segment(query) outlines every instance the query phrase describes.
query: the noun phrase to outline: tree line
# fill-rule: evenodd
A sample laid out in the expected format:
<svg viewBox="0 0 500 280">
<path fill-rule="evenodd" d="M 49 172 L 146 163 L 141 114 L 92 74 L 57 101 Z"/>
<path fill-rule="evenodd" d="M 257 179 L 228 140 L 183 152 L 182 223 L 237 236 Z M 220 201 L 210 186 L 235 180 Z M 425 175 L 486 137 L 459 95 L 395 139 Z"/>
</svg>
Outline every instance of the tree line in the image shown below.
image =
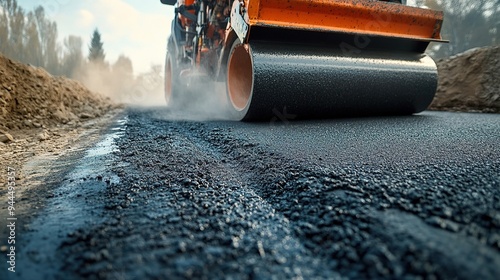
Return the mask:
<svg viewBox="0 0 500 280">
<path fill-rule="evenodd" d="M 41 6 L 32 11 L 27 12 L 17 4 L 16 0 L 0 0 L 0 52 L 9 57 L 32 65 L 44 67 L 54 73 L 59 73 L 61 68 L 60 61 L 60 49 L 57 42 L 57 25 L 46 18 L 44 10 Z"/>
<path fill-rule="evenodd" d="M 83 41 L 81 37 L 71 35 L 63 39 L 62 46 L 58 40 L 57 23 L 47 18 L 43 6 L 38 6 L 32 11 L 27 11 L 18 5 L 17 0 L 0 0 L 0 52 L 10 58 L 35 66 L 44 68 L 53 75 L 63 75 L 68 77 L 80 79 L 84 76 L 89 64 L 96 64 L 103 72 L 106 68 L 109 72 L 118 72 L 122 74 L 133 75 L 132 61 L 124 55 L 120 56 L 116 62 L 111 65 L 106 61 L 100 34 L 97 29 L 93 32 L 88 57 L 83 55 Z"/>
<path fill-rule="evenodd" d="M 472 48 L 479 47 L 496 45 L 500 44 L 500 0 L 455 0 L 451 1 L 447 0 L 417 0 L 417 5 L 428 7 L 432 9 L 444 11 L 445 16 L 442 31 L 442 37 L 450 42 L 446 44 L 435 44 L 428 50 L 434 58 L 444 58 L 458 54 Z"/>
<path fill-rule="evenodd" d="M 64 76 L 81 81 L 90 89 L 110 97 L 118 101 L 127 101 L 131 94 L 137 95 L 137 90 L 146 91 L 152 87 L 156 88 L 159 85 L 144 85 L 145 77 L 153 76 L 156 78 L 160 73 L 153 66 L 151 71 L 134 77 L 133 72 L 133 67 L 131 59 L 124 55 L 120 55 L 112 65 L 107 61 L 100 32 L 96 28 L 92 34 L 87 57 L 83 52 L 84 45 L 81 37 L 71 35 L 63 39 L 62 46 L 58 39 L 57 24 L 46 16 L 43 6 L 39 6 L 28 12 L 18 5 L 17 0 L 0 0 L 0 53 L 9 58 L 38 67 L 42 67 L 53 75 Z"/>
</svg>

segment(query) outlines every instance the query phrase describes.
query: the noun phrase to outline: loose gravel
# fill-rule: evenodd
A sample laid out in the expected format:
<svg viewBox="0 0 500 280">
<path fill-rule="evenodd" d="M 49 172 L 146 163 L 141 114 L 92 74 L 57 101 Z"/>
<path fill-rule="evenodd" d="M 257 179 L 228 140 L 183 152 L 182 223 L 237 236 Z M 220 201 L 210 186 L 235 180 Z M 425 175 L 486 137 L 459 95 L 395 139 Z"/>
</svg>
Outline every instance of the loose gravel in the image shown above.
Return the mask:
<svg viewBox="0 0 500 280">
<path fill-rule="evenodd" d="M 208 122 L 170 121 L 171 114 L 162 109 L 129 109 L 121 138 L 116 139 L 116 149 L 107 169 L 86 179 L 89 185 L 105 181 L 105 187 L 100 192 L 85 198 L 98 200 L 94 221 L 62 236 L 57 253 L 61 256 L 59 278 L 118 279 L 354 279 L 371 278 L 416 279 L 496 279 L 500 272 L 500 160 L 498 115 L 428 113 L 415 117 L 297 122 L 285 124 L 252 124 L 214 121 Z M 112 173 L 118 180 L 106 180 Z"/>
</svg>

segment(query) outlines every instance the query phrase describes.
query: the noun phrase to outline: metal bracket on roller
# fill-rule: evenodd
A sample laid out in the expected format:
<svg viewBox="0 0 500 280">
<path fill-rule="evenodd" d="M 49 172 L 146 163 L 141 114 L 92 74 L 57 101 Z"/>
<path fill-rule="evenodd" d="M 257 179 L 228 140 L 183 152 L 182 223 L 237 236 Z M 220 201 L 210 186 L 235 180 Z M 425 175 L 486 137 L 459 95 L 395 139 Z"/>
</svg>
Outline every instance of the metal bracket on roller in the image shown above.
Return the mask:
<svg viewBox="0 0 500 280">
<path fill-rule="evenodd" d="M 182 5 L 174 9 L 175 13 L 178 13 L 192 21 L 196 22 L 197 20 L 197 16 L 193 14 L 188 12 L 189 9 L 194 9 L 191 7 L 187 7 L 184 5 Z"/>
<path fill-rule="evenodd" d="M 231 26 L 237 35 L 241 42 L 245 42 L 248 32 L 248 25 L 245 21 L 243 16 L 240 11 L 244 10 L 242 3 L 238 1 L 234 1 L 234 3 L 231 10 Z"/>
<path fill-rule="evenodd" d="M 183 104 L 186 96 L 198 86 L 213 85 L 217 94 L 226 95 L 226 100 L 221 100 L 221 109 L 226 110 L 233 120 L 264 121 L 276 118 L 276 111 L 284 108 L 299 118 L 322 118 L 384 115 L 406 115 L 420 112 L 426 109 L 433 100 L 438 82 L 436 65 L 424 52 L 430 42 L 442 42 L 440 31 L 444 16 L 443 12 L 403 5 L 405 0 L 292 0 L 281 1 L 261 0 L 162 0 L 163 3 L 185 3 L 176 10 L 178 17 L 183 13 L 181 20 L 174 20 L 169 45 L 171 50 L 167 52 L 165 71 L 165 96 L 168 105 Z M 220 7 L 210 8 L 216 1 Z M 229 10 L 223 13 L 222 6 Z M 189 20 L 197 16 L 198 20 Z"/>
</svg>

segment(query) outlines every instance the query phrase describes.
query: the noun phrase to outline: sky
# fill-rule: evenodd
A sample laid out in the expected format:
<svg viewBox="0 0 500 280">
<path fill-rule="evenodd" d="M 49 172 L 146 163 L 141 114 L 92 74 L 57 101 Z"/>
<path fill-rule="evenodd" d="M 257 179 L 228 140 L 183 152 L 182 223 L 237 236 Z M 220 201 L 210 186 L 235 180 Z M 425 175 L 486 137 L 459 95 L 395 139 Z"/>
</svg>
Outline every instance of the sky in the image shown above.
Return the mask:
<svg viewBox="0 0 500 280">
<path fill-rule="evenodd" d="M 75 35 L 81 37 L 84 43 L 84 55 L 88 55 L 88 46 L 94 29 L 98 27 L 103 43 L 103 47 L 106 54 L 106 60 L 112 64 L 122 54 L 132 59 L 135 74 L 146 72 L 155 64 L 164 65 L 167 37 L 170 33 L 170 26 L 174 13 L 172 7 L 161 4 L 159 0 L 27 0 L 16 0 L 20 6 L 29 11 L 40 5 L 44 7 L 48 18 L 57 23 L 59 39 L 61 46 L 64 38 L 70 35 Z"/>
</svg>

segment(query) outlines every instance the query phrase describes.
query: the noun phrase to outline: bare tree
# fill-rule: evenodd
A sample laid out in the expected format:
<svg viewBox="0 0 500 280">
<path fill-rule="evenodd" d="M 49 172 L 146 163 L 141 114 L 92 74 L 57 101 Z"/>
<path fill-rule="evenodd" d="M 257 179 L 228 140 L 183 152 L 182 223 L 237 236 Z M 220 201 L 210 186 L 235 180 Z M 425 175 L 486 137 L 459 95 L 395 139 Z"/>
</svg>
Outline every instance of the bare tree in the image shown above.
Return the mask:
<svg viewBox="0 0 500 280">
<path fill-rule="evenodd" d="M 8 40 L 9 36 L 8 19 L 7 12 L 6 12 L 4 7 L 6 6 L 5 1 L 6 0 L 0 0 L 0 52 L 5 54 L 8 52 L 9 46 Z"/>
<path fill-rule="evenodd" d="M 112 66 L 112 70 L 115 76 L 116 75 L 121 76 L 121 77 L 131 79 L 133 75 L 133 67 L 131 59 L 124 55 L 120 55 L 117 60 Z"/>
<path fill-rule="evenodd" d="M 82 52 L 83 45 L 83 41 L 81 37 L 71 35 L 64 39 L 64 55 L 62 60 L 61 71 L 62 74 L 68 77 L 75 77 L 75 72 L 80 71 L 83 65 L 84 61 L 83 50 Z"/>
<path fill-rule="evenodd" d="M 39 6 L 32 12 L 27 13 L 18 5 L 16 0 L 0 0 L 1 13 L 0 14 L 0 50 L 4 55 L 17 60 L 46 68 L 51 74 L 60 74 L 60 64 L 61 48 L 57 41 L 57 25 L 46 18 L 44 8 Z"/>
<path fill-rule="evenodd" d="M 43 56 L 42 47 L 40 41 L 38 29 L 34 13 L 30 11 L 27 16 L 27 21 L 25 33 L 25 53 L 26 51 L 24 62 L 40 67 L 44 66 L 44 60 Z"/>
<path fill-rule="evenodd" d="M 44 56 L 46 60 L 46 64 L 45 66 L 47 70 L 51 73 L 56 74 L 61 74 L 60 69 L 60 65 L 59 58 L 61 50 L 60 46 L 57 41 L 58 34 L 57 30 L 57 26 L 55 22 L 48 21 L 46 25 L 46 29 L 43 31 L 46 33 L 44 45 L 43 44 L 44 50 Z"/>
<path fill-rule="evenodd" d="M 112 66 L 112 71 L 111 75 L 114 86 L 115 95 L 124 95 L 128 93 L 132 87 L 135 81 L 133 74 L 133 65 L 131 59 L 124 55 L 120 55 L 117 60 Z"/>
<path fill-rule="evenodd" d="M 22 60 L 24 57 L 23 34 L 25 22 L 25 14 L 23 9 L 19 6 L 15 0 L 1 0 L 0 5 L 2 9 L 2 24 L 0 24 L 1 28 L 0 32 L 4 33 L 7 30 L 7 34 L 0 35 L 4 38 L 1 43 L 3 52 L 10 57 L 15 59 Z"/>
</svg>

